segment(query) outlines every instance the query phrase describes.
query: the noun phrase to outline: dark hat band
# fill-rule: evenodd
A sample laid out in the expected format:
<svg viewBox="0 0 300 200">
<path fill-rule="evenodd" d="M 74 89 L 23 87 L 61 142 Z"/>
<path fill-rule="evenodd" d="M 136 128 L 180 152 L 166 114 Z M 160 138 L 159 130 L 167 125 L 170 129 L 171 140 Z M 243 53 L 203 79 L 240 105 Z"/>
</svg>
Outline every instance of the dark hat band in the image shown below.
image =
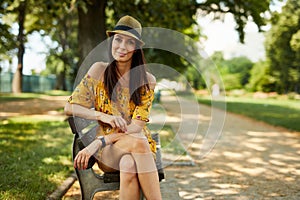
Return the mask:
<svg viewBox="0 0 300 200">
<path fill-rule="evenodd" d="M 120 30 L 127 31 L 134 35 L 139 39 L 141 39 L 141 35 L 134 29 L 130 27 L 123 25 L 117 25 L 119 26 L 115 26 L 114 30 Z"/>
</svg>

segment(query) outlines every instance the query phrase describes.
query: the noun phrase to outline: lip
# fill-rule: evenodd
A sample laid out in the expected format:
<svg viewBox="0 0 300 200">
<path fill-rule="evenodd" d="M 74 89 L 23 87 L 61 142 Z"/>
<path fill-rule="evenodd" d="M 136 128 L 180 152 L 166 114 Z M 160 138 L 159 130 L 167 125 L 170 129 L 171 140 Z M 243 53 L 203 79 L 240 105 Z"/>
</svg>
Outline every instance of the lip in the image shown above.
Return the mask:
<svg viewBox="0 0 300 200">
<path fill-rule="evenodd" d="M 126 56 L 126 53 L 124 53 L 118 52 L 119 56 L 123 57 Z"/>
</svg>

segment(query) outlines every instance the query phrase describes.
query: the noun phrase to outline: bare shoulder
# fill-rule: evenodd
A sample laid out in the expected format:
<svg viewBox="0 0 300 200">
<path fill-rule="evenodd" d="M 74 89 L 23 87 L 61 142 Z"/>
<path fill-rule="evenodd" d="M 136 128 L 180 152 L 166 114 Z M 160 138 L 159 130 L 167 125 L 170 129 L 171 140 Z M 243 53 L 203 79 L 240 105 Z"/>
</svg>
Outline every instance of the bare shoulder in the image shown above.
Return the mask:
<svg viewBox="0 0 300 200">
<path fill-rule="evenodd" d="M 156 79 L 154 75 L 148 72 L 147 73 L 147 78 L 151 89 L 154 89 L 156 84 Z"/>
<path fill-rule="evenodd" d="M 105 70 L 108 65 L 108 63 L 102 62 L 97 62 L 93 64 L 90 68 L 88 72 L 89 75 L 93 78 L 97 80 L 101 80 L 104 74 Z"/>
</svg>

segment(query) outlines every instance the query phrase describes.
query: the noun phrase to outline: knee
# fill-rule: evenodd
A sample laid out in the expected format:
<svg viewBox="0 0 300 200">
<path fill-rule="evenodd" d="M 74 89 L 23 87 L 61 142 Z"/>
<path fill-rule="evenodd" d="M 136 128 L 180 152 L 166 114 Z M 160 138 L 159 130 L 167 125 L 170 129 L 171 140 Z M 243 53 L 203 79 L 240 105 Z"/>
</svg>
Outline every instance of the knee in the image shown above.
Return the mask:
<svg viewBox="0 0 300 200">
<path fill-rule="evenodd" d="M 140 139 L 135 139 L 133 143 L 132 153 L 147 153 L 151 152 L 148 141 L 147 139 L 142 139 L 138 138 Z"/>
<path fill-rule="evenodd" d="M 121 172 L 126 173 L 130 173 L 135 175 L 136 171 L 136 167 L 135 162 L 133 158 L 130 154 L 127 154 L 123 156 L 122 157 L 120 160 L 119 167 Z"/>
</svg>

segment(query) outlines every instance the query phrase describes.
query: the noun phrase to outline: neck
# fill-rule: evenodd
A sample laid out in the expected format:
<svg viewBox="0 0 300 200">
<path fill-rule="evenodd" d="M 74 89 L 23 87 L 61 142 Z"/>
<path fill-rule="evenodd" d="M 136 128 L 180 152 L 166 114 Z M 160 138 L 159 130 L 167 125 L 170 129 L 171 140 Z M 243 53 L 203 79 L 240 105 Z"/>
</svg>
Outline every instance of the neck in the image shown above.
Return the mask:
<svg viewBox="0 0 300 200">
<path fill-rule="evenodd" d="M 120 74 L 120 76 L 122 76 L 128 72 L 129 72 L 129 71 L 131 67 L 131 62 L 117 62 L 116 64 L 119 72 Z"/>
<path fill-rule="evenodd" d="M 119 74 L 119 83 L 124 87 L 128 87 L 129 85 L 130 73 L 129 73 L 131 66 L 131 62 L 117 62 L 117 67 Z"/>
</svg>

